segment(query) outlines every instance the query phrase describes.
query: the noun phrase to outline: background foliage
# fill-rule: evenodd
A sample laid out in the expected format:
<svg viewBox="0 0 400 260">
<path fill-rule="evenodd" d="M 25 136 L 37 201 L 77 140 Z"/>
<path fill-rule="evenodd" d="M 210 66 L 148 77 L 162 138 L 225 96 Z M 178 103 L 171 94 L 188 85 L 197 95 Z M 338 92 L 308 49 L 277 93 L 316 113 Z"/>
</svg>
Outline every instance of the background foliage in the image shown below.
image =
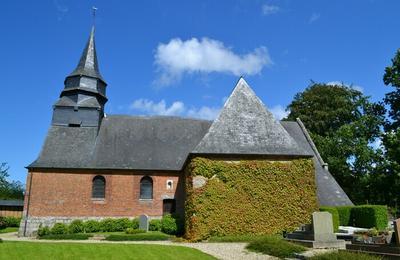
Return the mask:
<svg viewBox="0 0 400 260">
<path fill-rule="evenodd" d="M 23 199 L 24 197 L 24 188 L 22 183 L 14 181 L 10 181 L 7 179 L 9 176 L 8 169 L 9 171 L 9 166 L 5 163 L 0 163 L 0 199 Z"/>
<path fill-rule="evenodd" d="M 337 181 L 354 203 L 380 203 L 379 199 L 383 195 L 372 188 L 378 182 L 383 164 L 383 150 L 378 146 L 382 131 L 382 127 L 384 120 L 384 108 L 382 104 L 372 102 L 361 92 L 345 85 L 329 85 L 314 82 L 303 92 L 297 94 L 287 108 L 291 112 L 288 116 L 289 120 L 301 119 L 312 137 L 323 159 L 328 163 L 330 171 Z"/>
<path fill-rule="evenodd" d="M 185 207 L 186 221 L 186 238 L 192 240 L 201 240 L 213 236 L 252 234 L 272 234 L 295 229 L 301 224 L 309 222 L 312 212 L 318 210 L 316 194 L 316 189 L 313 162 L 309 159 L 302 159 L 285 162 L 275 162 L 253 160 L 236 162 L 228 162 L 211 160 L 204 158 L 194 158 L 186 168 L 187 179 L 187 198 Z M 204 187 L 193 189 L 192 182 L 194 176 L 202 176 L 208 179 Z"/>
<path fill-rule="evenodd" d="M 382 204 L 390 206 L 392 214 L 399 216 L 400 165 L 400 48 L 395 54 L 389 65 L 384 69 L 383 78 L 384 84 L 391 88 L 382 101 L 373 103 L 368 96 L 350 86 L 342 84 L 332 85 L 312 82 L 303 92 L 297 93 L 287 109 L 290 112 L 287 119 L 292 120 L 298 117 L 302 120 L 312 137 L 322 157 L 329 165 L 329 169 L 335 178 L 350 198 L 356 204 Z"/>
</svg>

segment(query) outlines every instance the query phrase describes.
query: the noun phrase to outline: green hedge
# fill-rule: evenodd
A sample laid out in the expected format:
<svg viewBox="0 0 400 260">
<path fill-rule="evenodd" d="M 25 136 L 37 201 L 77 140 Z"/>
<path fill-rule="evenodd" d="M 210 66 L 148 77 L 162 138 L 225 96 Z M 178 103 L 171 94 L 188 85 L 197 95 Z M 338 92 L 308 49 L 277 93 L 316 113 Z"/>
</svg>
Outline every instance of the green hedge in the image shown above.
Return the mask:
<svg viewBox="0 0 400 260">
<path fill-rule="evenodd" d="M 252 234 L 256 235 L 265 234 L 275 234 L 284 231 L 292 231 L 302 224 L 310 222 L 312 213 L 318 209 L 317 203 L 314 167 L 311 159 L 301 159 L 282 162 L 278 161 L 253 160 L 229 162 L 196 157 L 192 159 L 185 170 L 187 184 L 186 186 L 187 198 L 185 206 L 185 237 L 193 241 L 206 239 L 212 236 L 218 236 Z M 193 189 L 193 179 L 196 175 L 204 177 L 208 180 L 203 187 Z"/>
<path fill-rule="evenodd" d="M 351 215 L 351 211 L 353 207 L 354 206 L 340 206 L 336 208 L 339 214 L 339 224 L 342 226 L 353 226 L 354 224 L 353 219 Z"/>
<path fill-rule="evenodd" d="M 89 240 L 87 239 L 93 235 L 87 234 L 77 233 L 75 234 L 54 234 L 44 235 L 39 237 L 40 239 L 51 240 Z"/>
<path fill-rule="evenodd" d="M 339 214 L 339 221 L 340 225 L 345 226 L 354 226 L 364 228 L 375 228 L 379 230 L 383 230 L 383 229 L 387 228 L 388 222 L 388 210 L 386 206 L 380 205 L 361 205 L 357 206 L 340 206 L 336 208 Z"/>
<path fill-rule="evenodd" d="M 357 206 L 352 208 L 351 212 L 351 216 L 354 220 L 354 224 L 356 227 L 367 228 L 371 228 L 375 227 L 376 229 L 381 230 L 387 228 L 388 222 L 387 206 L 377 205 L 363 205 Z"/>
<path fill-rule="evenodd" d="M 170 236 L 166 234 L 159 232 L 144 232 L 146 233 L 130 234 L 122 234 L 120 235 L 114 234 L 107 236 L 105 240 L 112 241 L 158 241 L 169 240 Z"/>
<path fill-rule="evenodd" d="M 89 220 L 84 222 L 81 220 L 74 220 L 69 225 L 62 223 L 57 223 L 52 227 L 40 226 L 38 232 L 38 236 L 42 237 L 50 235 L 77 234 L 82 233 L 113 232 L 125 231 L 130 234 L 141 233 L 145 231 L 138 231 L 139 223 L 138 219 L 129 220 L 128 218 L 123 218 L 115 219 L 107 218 L 100 221 L 94 220 Z M 173 215 L 166 215 L 161 219 L 154 219 L 149 222 L 150 231 L 162 231 L 167 234 L 175 235 L 181 233 L 183 228 L 183 224 L 180 217 Z M 0 218 L 1 223 L 5 224 L 4 218 Z"/>
<path fill-rule="evenodd" d="M 334 232 L 337 232 L 339 228 L 339 215 L 338 210 L 334 207 L 320 207 L 320 211 L 327 212 L 331 213 L 332 217 L 333 227 Z"/>
<path fill-rule="evenodd" d="M 21 218 L 14 217 L 10 216 L 11 217 L 6 217 L 0 216 L 0 229 L 3 229 L 9 227 L 19 227 L 21 220 Z"/>
</svg>

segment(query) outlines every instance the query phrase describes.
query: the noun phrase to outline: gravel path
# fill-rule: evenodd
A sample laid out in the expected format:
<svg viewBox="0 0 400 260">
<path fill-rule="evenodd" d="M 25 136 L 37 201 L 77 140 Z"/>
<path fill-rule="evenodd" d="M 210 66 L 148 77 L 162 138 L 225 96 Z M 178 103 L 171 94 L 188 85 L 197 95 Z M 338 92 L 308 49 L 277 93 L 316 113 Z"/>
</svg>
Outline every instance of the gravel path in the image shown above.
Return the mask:
<svg viewBox="0 0 400 260">
<path fill-rule="evenodd" d="M 20 241 L 33 242 L 56 243 L 60 243 L 64 242 L 73 243 L 108 243 L 131 244 L 149 244 L 166 245 L 183 246 L 192 248 L 197 249 L 208 254 L 213 256 L 219 259 L 228 260 L 235 260 L 237 259 L 250 260 L 277 259 L 277 258 L 270 256 L 252 252 L 250 252 L 245 249 L 246 243 L 180 243 L 168 241 L 120 241 L 116 242 L 112 241 L 96 240 L 83 240 L 79 241 L 75 240 L 40 240 L 31 238 L 23 237 L 18 237 L 16 232 L 12 233 L 0 234 L 0 238 L 6 241 Z"/>
</svg>

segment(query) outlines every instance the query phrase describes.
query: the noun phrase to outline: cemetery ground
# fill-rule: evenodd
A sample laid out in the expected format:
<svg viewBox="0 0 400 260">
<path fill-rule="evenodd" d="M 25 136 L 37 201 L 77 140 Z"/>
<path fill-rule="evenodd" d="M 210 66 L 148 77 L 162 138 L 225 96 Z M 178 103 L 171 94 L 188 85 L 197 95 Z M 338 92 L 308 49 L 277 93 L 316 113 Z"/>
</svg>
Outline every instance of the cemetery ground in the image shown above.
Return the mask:
<svg viewBox="0 0 400 260">
<path fill-rule="evenodd" d="M 43 240 L 32 238 L 18 238 L 16 232 L 0 235 L 4 242 L 0 244 L 0 259 L 27 259 L 31 260 L 38 259 L 110 259 L 282 259 L 286 257 L 293 257 L 293 253 L 299 253 L 306 252 L 309 259 L 355 259 L 366 260 L 379 258 L 367 255 L 343 252 L 339 252 L 336 250 L 323 250 L 307 249 L 299 245 L 290 243 L 284 240 L 279 236 L 251 236 L 247 235 L 237 236 L 216 237 L 210 238 L 207 242 L 189 243 L 173 238 L 167 241 L 109 241 L 105 240 L 101 241 L 97 240 Z M 106 232 L 102 235 L 124 235 L 120 232 Z M 142 234 L 129 235 L 133 237 Z"/>
</svg>

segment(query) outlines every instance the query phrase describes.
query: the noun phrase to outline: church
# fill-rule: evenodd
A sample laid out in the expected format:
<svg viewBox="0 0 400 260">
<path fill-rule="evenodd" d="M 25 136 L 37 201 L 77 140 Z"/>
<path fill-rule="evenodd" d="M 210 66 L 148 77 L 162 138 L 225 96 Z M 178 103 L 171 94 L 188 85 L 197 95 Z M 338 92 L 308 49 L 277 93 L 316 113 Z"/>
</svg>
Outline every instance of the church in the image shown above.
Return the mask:
<svg viewBox="0 0 400 260">
<path fill-rule="evenodd" d="M 301 121 L 277 121 L 253 91 L 243 78 L 239 79 L 217 118 L 213 121 L 197 119 L 167 116 L 106 115 L 105 111 L 107 83 L 100 73 L 97 59 L 95 43 L 94 27 L 75 70 L 65 78 L 64 86 L 59 99 L 54 103 L 51 124 L 38 158 L 27 167 L 28 171 L 23 216 L 19 232 L 19 236 L 32 236 L 41 224 L 50 226 L 57 222 L 68 223 L 75 219 L 95 219 L 125 217 L 132 218 L 144 214 L 152 218 L 159 218 L 168 213 L 185 214 L 185 202 L 187 195 L 185 168 L 193 158 L 203 157 L 215 160 L 233 161 L 250 160 L 288 161 L 304 158 L 312 161 L 316 198 L 320 206 L 352 205 L 351 201 L 332 176 Z"/>
</svg>

